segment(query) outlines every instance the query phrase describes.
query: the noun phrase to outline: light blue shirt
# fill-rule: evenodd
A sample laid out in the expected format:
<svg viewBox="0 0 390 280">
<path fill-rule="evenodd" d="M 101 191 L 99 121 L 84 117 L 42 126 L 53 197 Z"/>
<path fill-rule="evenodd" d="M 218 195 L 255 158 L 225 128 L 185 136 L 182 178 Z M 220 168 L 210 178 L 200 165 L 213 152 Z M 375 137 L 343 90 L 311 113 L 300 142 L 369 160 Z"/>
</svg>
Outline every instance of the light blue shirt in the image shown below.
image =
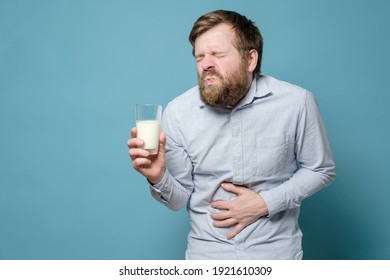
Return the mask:
<svg viewBox="0 0 390 280">
<path fill-rule="evenodd" d="M 168 104 L 164 112 L 162 127 L 167 136 L 166 151 L 166 171 L 161 182 L 151 187 L 152 196 L 173 210 L 178 210 L 186 204 L 191 225 L 185 259 L 302 259 L 302 234 L 298 224 L 299 211 L 302 200 L 318 191 L 333 181 L 335 177 L 335 165 L 324 125 L 321 119 L 315 98 L 311 93 L 300 87 L 281 81 L 269 76 L 261 76 L 254 79 L 248 93 L 234 108 L 226 109 L 211 108 L 200 100 L 198 87 L 193 88 L 176 98 Z M 213 226 L 210 213 L 218 211 L 210 206 L 210 201 L 234 199 L 235 195 L 224 190 L 220 186 L 222 182 L 230 182 L 250 188 L 260 194 L 265 201 L 270 214 L 259 219 L 245 228 L 233 239 L 227 241 L 226 236 L 233 228 L 217 228 Z"/>
</svg>

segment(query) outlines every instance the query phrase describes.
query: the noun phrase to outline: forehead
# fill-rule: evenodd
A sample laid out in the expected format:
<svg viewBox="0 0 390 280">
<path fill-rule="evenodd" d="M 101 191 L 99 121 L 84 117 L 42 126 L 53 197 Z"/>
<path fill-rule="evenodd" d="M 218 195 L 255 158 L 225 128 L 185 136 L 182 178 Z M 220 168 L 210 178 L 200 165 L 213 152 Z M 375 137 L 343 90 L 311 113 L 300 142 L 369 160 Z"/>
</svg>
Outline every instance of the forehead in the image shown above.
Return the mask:
<svg viewBox="0 0 390 280">
<path fill-rule="evenodd" d="M 204 52 L 217 49 L 229 49 L 235 46 L 233 44 L 235 37 L 235 32 L 231 25 L 223 23 L 214 27 L 200 35 L 198 37 L 195 41 L 194 48 L 195 53 Z"/>
</svg>

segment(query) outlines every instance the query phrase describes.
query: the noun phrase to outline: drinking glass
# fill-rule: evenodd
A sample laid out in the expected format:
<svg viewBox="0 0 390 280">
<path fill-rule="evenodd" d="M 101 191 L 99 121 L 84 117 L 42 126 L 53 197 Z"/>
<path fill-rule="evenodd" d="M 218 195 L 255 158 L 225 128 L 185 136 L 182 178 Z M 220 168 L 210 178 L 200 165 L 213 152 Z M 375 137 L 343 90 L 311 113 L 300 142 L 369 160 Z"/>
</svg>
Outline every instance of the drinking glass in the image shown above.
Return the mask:
<svg viewBox="0 0 390 280">
<path fill-rule="evenodd" d="M 152 154 L 157 154 L 159 145 L 160 126 L 162 114 L 162 106 L 157 104 L 137 104 L 135 109 L 136 113 L 136 118 L 137 138 L 142 139 L 145 143 L 139 147 L 148 150 Z"/>
</svg>

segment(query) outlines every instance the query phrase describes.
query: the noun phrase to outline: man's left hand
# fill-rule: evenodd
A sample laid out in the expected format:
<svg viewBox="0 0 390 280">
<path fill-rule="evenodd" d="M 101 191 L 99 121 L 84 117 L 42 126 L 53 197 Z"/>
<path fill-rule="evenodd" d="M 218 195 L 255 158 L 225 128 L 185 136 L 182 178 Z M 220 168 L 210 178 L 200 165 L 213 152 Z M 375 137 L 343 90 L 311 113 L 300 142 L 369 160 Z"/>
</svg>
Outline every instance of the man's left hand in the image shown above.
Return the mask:
<svg viewBox="0 0 390 280">
<path fill-rule="evenodd" d="M 262 197 L 256 192 L 246 187 L 241 186 L 237 186 L 231 183 L 224 183 L 220 184 L 224 190 L 237 194 L 237 196 L 234 200 L 228 201 L 212 201 L 210 206 L 223 211 L 215 213 L 211 213 L 211 217 L 214 221 L 212 226 L 219 227 L 227 227 L 234 226 L 233 230 L 227 234 L 227 239 L 233 238 L 247 226 L 263 216 L 268 215 L 268 209 Z"/>
</svg>

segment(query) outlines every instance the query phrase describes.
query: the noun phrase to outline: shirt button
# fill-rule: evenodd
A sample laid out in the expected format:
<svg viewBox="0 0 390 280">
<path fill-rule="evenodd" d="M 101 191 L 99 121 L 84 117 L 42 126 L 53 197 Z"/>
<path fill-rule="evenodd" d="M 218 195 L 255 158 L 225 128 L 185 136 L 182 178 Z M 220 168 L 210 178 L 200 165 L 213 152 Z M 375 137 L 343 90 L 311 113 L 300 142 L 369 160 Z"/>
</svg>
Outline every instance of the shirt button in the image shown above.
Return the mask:
<svg viewBox="0 0 390 280">
<path fill-rule="evenodd" d="M 237 169 L 234 173 L 235 176 L 239 176 L 240 174 L 240 173 Z"/>
</svg>

